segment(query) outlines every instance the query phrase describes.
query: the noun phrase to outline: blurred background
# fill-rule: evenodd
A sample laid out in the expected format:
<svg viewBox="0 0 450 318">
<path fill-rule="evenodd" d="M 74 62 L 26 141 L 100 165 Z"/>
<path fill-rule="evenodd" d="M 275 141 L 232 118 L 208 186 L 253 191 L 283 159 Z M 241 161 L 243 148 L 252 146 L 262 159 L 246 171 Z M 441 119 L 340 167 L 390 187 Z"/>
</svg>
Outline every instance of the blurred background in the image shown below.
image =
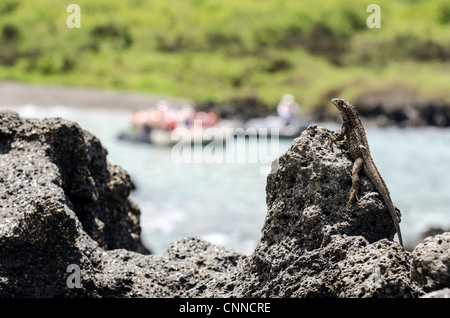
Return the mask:
<svg viewBox="0 0 450 318">
<path fill-rule="evenodd" d="M 405 241 L 414 242 L 422 232 L 435 227 L 450 229 L 450 182 L 448 169 L 450 160 L 450 3 L 446 0 L 388 0 L 375 2 L 381 9 L 381 28 L 368 28 L 366 21 L 371 14 L 365 10 L 373 1 L 354 0 L 343 2 L 327 0 L 304 2 L 289 0 L 268 1 L 254 0 L 174 0 L 156 1 L 134 0 L 69 0 L 0 0 L 0 108 L 12 108 L 23 116 L 38 117 L 58 116 L 75 121 L 98 137 L 109 152 L 109 160 L 124 167 L 130 174 L 136 186 L 131 198 L 140 206 L 144 242 L 154 253 L 163 253 L 171 241 L 189 235 L 194 235 L 249 255 L 258 242 L 266 211 L 265 198 L 266 167 L 262 163 L 218 164 L 175 164 L 171 158 L 171 146 L 117 139 L 119 132 L 140 129 L 129 119 L 133 111 L 157 107 L 161 101 L 177 109 L 187 105 L 199 111 L 212 111 L 221 119 L 248 122 L 256 117 L 278 116 L 277 105 L 287 93 L 294 99 L 303 123 L 319 123 L 330 129 L 339 129 L 341 120 L 329 100 L 334 97 L 345 98 L 355 104 L 363 117 L 375 161 L 390 189 L 394 201 L 404 214 L 401 225 Z M 73 2 L 81 8 L 80 28 L 68 28 L 66 8 Z M 276 151 L 280 155 L 289 148 L 293 138 L 284 138 Z"/>
</svg>

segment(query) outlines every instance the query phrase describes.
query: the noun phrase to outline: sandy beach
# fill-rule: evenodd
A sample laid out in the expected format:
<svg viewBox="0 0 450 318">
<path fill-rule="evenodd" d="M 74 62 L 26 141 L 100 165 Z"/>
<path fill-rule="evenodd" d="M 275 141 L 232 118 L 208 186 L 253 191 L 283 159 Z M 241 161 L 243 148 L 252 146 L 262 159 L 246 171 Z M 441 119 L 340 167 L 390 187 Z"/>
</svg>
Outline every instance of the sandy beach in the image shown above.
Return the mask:
<svg viewBox="0 0 450 318">
<path fill-rule="evenodd" d="M 132 110 L 147 106 L 153 105 L 161 100 L 165 100 L 175 107 L 181 106 L 187 103 L 193 104 L 193 101 L 186 98 L 179 98 L 131 92 L 122 92 L 87 88 L 50 85 L 36 85 L 28 84 L 12 81 L 0 81 L 0 105 L 2 108 L 7 107 L 21 106 L 31 104 L 42 107 L 50 107 L 62 105 L 69 107 L 86 108 L 115 109 L 128 109 Z"/>
</svg>

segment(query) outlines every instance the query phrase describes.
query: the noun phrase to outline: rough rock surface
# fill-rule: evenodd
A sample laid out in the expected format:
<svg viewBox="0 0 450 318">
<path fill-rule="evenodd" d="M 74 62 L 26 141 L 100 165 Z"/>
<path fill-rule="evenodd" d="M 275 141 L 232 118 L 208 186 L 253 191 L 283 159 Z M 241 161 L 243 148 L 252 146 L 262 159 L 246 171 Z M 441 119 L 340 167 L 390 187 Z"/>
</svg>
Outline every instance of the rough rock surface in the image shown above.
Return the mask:
<svg viewBox="0 0 450 318">
<path fill-rule="evenodd" d="M 342 211 L 350 192 L 352 163 L 344 143 L 331 142 L 331 131 L 313 126 L 306 130 L 279 159 L 276 171 L 267 177 L 267 214 L 260 243 L 249 257 L 194 237 L 185 238 L 172 243 L 164 255 L 144 255 L 136 252 L 140 246 L 139 209 L 128 199 L 130 179 L 124 170 L 107 162 L 106 153 L 97 139 L 73 123 L 58 119 L 37 120 L 23 119 L 11 113 L 0 113 L 0 297 L 54 297 L 272 297 L 416 297 L 445 286 L 447 282 L 439 264 L 448 260 L 447 236 L 424 242 L 412 255 L 392 240 L 395 230 L 388 211 L 369 179 L 362 175 L 359 199 L 348 211 Z M 80 275 L 67 269 L 72 263 L 80 268 Z M 78 276 L 80 280 L 80 287 L 71 288 Z M 426 250 L 433 251 L 434 256 L 425 258 Z"/>
<path fill-rule="evenodd" d="M 99 140 L 81 129 L 77 124 L 59 119 L 33 120 L 25 120 L 12 113 L 0 113 L 0 165 L 2 173 L 1 177 L 1 205 L 3 218 L 27 218 L 34 210 L 45 211 L 47 203 L 51 202 L 54 205 L 61 203 L 74 212 L 86 232 L 101 246 L 108 249 L 123 248 L 134 250 L 138 249 L 140 232 L 139 217 L 140 213 L 138 207 L 128 200 L 130 189 L 130 178 L 122 168 L 107 163 L 106 158 L 107 151 L 102 147 Z"/>
<path fill-rule="evenodd" d="M 230 290 L 225 296 L 254 297 L 416 297 L 422 292 L 410 279 L 409 274 L 410 267 L 409 253 L 403 250 L 398 243 L 392 241 L 395 231 L 391 218 L 381 198 L 368 178 L 362 174 L 359 201 L 347 211 L 342 211 L 347 201 L 351 186 L 351 174 L 352 162 L 343 143 L 335 143 L 331 141 L 332 134 L 327 130 L 312 126 L 293 142 L 289 150 L 279 158 L 277 172 L 268 176 L 266 189 L 268 210 L 260 242 L 253 253 L 243 262 L 242 267 L 235 275 L 222 281 L 216 281 L 207 291 L 207 296 L 221 296 L 224 290 Z"/>
<path fill-rule="evenodd" d="M 450 248 L 450 232 L 445 232 L 445 233 L 426 238 L 423 242 L 416 247 L 412 253 L 412 260 L 411 275 L 412 279 L 416 281 L 427 291 L 448 287 L 450 286 L 450 258 L 449 254 Z"/>
</svg>

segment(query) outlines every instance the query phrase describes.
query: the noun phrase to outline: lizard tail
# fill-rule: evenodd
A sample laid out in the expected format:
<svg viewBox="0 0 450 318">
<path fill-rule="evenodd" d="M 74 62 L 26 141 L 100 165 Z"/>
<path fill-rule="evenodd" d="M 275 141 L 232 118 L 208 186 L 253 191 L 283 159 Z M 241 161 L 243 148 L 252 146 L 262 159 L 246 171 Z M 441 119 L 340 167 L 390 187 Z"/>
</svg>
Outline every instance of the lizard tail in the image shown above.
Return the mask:
<svg viewBox="0 0 450 318">
<path fill-rule="evenodd" d="M 363 168 L 366 175 L 371 176 L 369 177 L 374 185 L 376 185 L 378 191 L 385 203 L 391 215 L 392 220 L 394 224 L 395 229 L 397 233 L 399 242 L 403 248 L 403 241 L 401 231 L 399 225 L 399 218 L 397 213 L 396 208 L 391 199 L 388 189 L 380 175 L 375 165 L 365 164 Z M 378 185 L 382 185 L 380 189 Z"/>
<path fill-rule="evenodd" d="M 399 225 L 398 215 L 395 207 L 392 203 L 392 201 L 391 200 L 391 204 L 388 204 L 389 210 L 397 233 L 399 242 L 402 247 L 403 247 L 403 241 L 402 236 Z M 385 201 L 386 203 L 386 200 Z"/>
<path fill-rule="evenodd" d="M 401 231 L 399 225 L 399 215 L 397 212 L 396 208 L 391 199 L 389 193 L 380 193 L 391 215 L 392 220 L 397 233 L 399 242 L 402 247 L 403 247 L 403 241 Z"/>
</svg>

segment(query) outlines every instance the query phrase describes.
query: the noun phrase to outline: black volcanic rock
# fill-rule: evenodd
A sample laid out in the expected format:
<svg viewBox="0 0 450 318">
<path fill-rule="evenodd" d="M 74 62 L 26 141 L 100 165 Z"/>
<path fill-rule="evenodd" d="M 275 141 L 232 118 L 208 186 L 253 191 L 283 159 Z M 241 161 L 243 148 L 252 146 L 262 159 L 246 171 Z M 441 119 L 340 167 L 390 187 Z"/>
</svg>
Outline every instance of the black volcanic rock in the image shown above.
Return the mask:
<svg viewBox="0 0 450 318">
<path fill-rule="evenodd" d="M 0 151 L 2 158 L 0 165 L 2 173 L 2 209 L 15 213 L 25 213 L 33 209 L 36 200 L 62 203 L 73 211 L 87 233 L 104 249 L 124 248 L 136 251 L 140 242 L 139 208 L 128 200 L 130 189 L 130 178 L 122 168 L 109 164 L 106 160 L 107 151 L 103 148 L 99 140 L 87 132 L 82 130 L 77 124 L 60 119 L 50 119 L 40 120 L 22 119 L 13 114 L 0 113 L 0 135 L 2 147 Z"/>
<path fill-rule="evenodd" d="M 222 281 L 216 281 L 207 291 L 206 296 L 220 296 L 227 290 L 226 296 L 251 297 L 415 297 L 421 294 L 421 290 L 409 278 L 409 253 L 403 250 L 398 243 L 392 241 L 395 231 L 390 215 L 383 201 L 368 178 L 362 175 L 358 202 L 346 211 L 342 211 L 350 194 L 352 161 L 349 156 L 344 143 L 331 142 L 332 132 L 312 125 L 296 139 L 286 153 L 279 158 L 277 170 L 267 178 L 266 195 L 268 210 L 260 242 L 253 253 L 243 263 L 241 268 L 231 277 L 227 277 Z"/>
<path fill-rule="evenodd" d="M 388 211 L 369 179 L 362 175 L 358 201 L 347 211 L 342 211 L 350 192 L 352 163 L 344 143 L 331 143 L 332 132 L 311 125 L 274 164 L 275 171 L 268 176 L 266 190 L 267 214 L 260 242 L 251 255 L 246 256 L 224 247 L 220 247 L 195 237 L 189 237 L 173 242 L 163 255 L 144 255 L 137 252 L 140 248 L 139 208 L 129 200 L 130 178 L 124 170 L 107 162 L 106 151 L 97 139 L 74 123 L 59 119 L 34 120 L 21 118 L 15 114 L 0 111 L 0 297 L 383 297 L 416 297 L 446 286 L 448 277 L 444 272 L 433 274 L 438 262 L 449 260 L 446 236 L 435 241 L 426 241 L 412 254 L 402 249 L 393 239 L 395 230 Z M 436 253 L 433 257 L 426 257 L 428 248 Z M 415 262 L 411 267 L 411 254 Z"/>
<path fill-rule="evenodd" d="M 426 238 L 423 242 L 416 247 L 412 253 L 412 258 L 411 275 L 412 279 L 418 282 L 425 290 L 430 291 L 437 290 L 441 288 L 446 288 L 450 287 L 450 259 L 449 255 L 450 247 L 450 232 L 447 232 Z"/>
</svg>

